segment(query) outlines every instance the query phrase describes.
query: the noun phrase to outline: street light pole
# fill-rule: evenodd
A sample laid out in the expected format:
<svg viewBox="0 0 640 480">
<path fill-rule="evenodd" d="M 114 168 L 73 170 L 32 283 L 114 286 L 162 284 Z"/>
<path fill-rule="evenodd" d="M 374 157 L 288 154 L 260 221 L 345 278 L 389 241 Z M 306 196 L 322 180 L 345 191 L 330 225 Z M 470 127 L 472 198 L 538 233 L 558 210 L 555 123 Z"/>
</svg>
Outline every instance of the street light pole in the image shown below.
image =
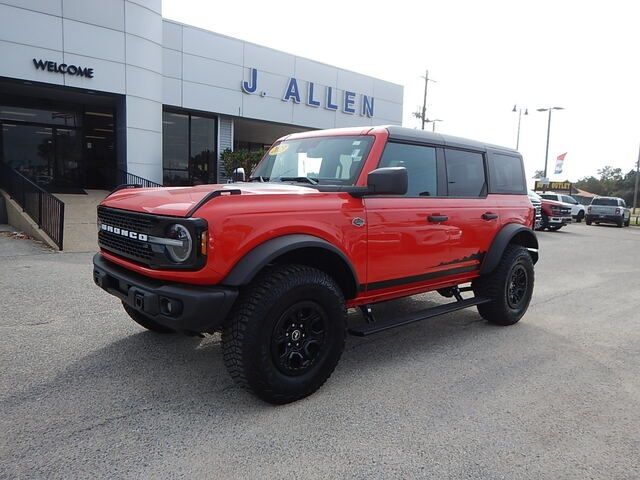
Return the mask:
<svg viewBox="0 0 640 480">
<path fill-rule="evenodd" d="M 426 73 L 424 78 L 425 78 L 424 92 L 423 99 L 422 113 L 421 118 L 422 122 L 421 129 L 423 130 L 425 129 L 426 117 L 426 106 L 427 94 L 429 78 L 429 72 L 427 68 Z"/>
<path fill-rule="evenodd" d="M 547 108 L 540 108 L 536 110 L 540 112 L 548 111 L 548 125 L 546 141 L 545 163 L 544 174 L 544 178 L 547 179 L 548 161 L 549 144 L 550 136 L 551 118 L 551 114 L 552 110 L 563 110 L 563 107 L 551 107 Z"/>
<path fill-rule="evenodd" d="M 520 149 L 519 148 L 519 140 L 520 136 L 521 126 L 522 108 L 517 106 L 517 103 L 513 108 L 512 112 L 518 112 L 518 124 L 517 133 L 516 150 Z M 524 116 L 528 115 L 528 108 L 525 107 L 525 109 Z"/>
</svg>

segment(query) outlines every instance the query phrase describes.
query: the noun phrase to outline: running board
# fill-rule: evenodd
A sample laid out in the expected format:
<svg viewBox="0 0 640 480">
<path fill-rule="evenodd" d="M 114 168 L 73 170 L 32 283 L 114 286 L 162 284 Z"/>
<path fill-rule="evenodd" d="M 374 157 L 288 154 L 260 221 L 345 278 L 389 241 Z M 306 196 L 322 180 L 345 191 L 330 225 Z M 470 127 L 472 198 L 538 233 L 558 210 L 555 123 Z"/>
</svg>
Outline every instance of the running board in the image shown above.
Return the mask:
<svg viewBox="0 0 640 480">
<path fill-rule="evenodd" d="M 491 299 L 474 297 L 437 306 L 416 312 L 406 314 L 389 321 L 370 323 L 347 329 L 351 335 L 362 337 L 388 330 L 393 328 L 410 324 L 416 322 L 470 307 L 490 302 Z"/>
</svg>

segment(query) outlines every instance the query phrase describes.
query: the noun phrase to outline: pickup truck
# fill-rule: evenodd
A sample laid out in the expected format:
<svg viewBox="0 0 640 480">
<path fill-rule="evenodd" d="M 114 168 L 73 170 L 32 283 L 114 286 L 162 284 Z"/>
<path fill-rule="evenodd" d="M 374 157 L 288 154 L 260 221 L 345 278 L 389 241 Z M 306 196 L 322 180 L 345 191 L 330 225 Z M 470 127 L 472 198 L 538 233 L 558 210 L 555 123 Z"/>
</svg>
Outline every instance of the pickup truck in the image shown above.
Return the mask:
<svg viewBox="0 0 640 480">
<path fill-rule="evenodd" d="M 615 197 L 595 197 L 587 208 L 586 221 L 586 225 L 605 223 L 611 223 L 616 224 L 620 229 L 624 226 L 629 226 L 630 222 L 630 210 L 626 205 L 625 201 L 621 198 Z"/>
<path fill-rule="evenodd" d="M 571 196 L 566 194 L 554 193 L 550 193 L 549 192 L 541 194 L 541 197 L 550 200 L 561 202 L 567 204 L 571 206 L 571 213 L 573 218 L 577 223 L 581 223 L 585 216 L 586 211 L 585 206 L 581 204 Z"/>
<path fill-rule="evenodd" d="M 541 198 L 542 216 L 542 222 L 538 230 L 542 230 L 546 229 L 550 231 L 556 231 L 569 224 L 572 222 L 571 205 L 556 201 L 547 199 L 543 197 Z"/>
</svg>

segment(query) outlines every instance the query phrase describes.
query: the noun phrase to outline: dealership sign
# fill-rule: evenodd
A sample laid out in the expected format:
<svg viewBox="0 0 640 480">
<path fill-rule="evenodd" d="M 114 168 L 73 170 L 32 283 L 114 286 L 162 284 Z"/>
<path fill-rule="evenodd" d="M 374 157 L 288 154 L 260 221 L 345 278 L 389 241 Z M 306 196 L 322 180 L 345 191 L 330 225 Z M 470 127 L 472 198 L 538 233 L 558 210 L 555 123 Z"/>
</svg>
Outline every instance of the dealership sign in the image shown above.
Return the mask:
<svg viewBox="0 0 640 480">
<path fill-rule="evenodd" d="M 360 116 L 373 117 L 374 113 L 374 97 L 347 90 L 346 89 L 340 97 L 333 87 L 316 85 L 314 82 L 306 82 L 306 85 L 294 77 L 290 77 L 286 84 L 282 98 L 284 102 L 302 103 L 303 98 L 306 105 L 317 108 L 322 106 L 326 109 L 335 111 L 339 109 L 343 112 L 349 114 L 356 114 L 357 111 Z M 266 91 L 258 91 L 258 70 L 254 68 L 250 68 L 250 80 L 241 82 L 241 88 L 244 93 L 249 94 L 254 94 L 258 93 L 262 96 L 266 96 Z"/>
<path fill-rule="evenodd" d="M 71 64 L 61 63 L 34 58 L 33 63 L 36 69 L 50 72 L 70 75 L 91 78 L 94 76 L 94 69 Z"/>
</svg>

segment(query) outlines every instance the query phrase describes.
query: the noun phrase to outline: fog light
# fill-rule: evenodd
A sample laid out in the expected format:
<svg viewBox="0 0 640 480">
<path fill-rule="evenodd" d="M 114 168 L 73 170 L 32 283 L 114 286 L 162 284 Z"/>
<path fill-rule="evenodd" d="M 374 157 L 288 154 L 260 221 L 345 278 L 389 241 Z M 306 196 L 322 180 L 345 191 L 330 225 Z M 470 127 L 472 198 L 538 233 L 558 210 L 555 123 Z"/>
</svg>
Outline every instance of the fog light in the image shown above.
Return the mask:
<svg viewBox="0 0 640 480">
<path fill-rule="evenodd" d="M 182 304 L 179 300 L 175 300 L 163 297 L 160 300 L 160 309 L 162 314 L 172 316 L 176 316 L 180 314 L 182 310 Z"/>
</svg>

